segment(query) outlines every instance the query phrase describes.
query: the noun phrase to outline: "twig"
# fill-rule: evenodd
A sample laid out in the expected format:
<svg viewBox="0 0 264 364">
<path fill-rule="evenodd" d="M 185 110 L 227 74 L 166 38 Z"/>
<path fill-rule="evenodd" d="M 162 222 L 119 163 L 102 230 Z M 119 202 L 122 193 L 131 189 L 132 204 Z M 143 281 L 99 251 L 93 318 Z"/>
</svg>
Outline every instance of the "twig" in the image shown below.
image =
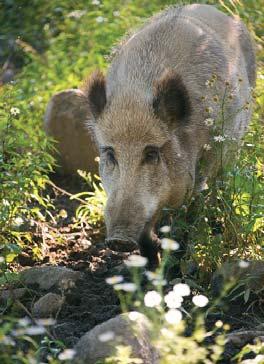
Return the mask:
<svg viewBox="0 0 264 364">
<path fill-rule="evenodd" d="M 11 294 L 11 296 L 14 302 L 19 305 L 22 309 L 30 318 L 37 326 L 38 324 L 38 323 L 36 319 L 35 319 L 31 313 L 24 305 L 20 300 L 15 297 L 13 290 L 13 288 L 9 281 L 7 276 L 6 275 L 4 271 L 4 276 L 7 283 L 8 284 L 10 284 L 9 288 L 8 288 Z M 44 328 L 45 332 L 50 339 L 55 340 L 57 340 L 56 339 L 45 326 Z"/>
<path fill-rule="evenodd" d="M 38 323 L 36 319 L 35 319 L 31 313 L 24 305 L 20 300 L 16 299 L 13 301 L 21 307 L 19 308 L 22 308 L 25 312 L 35 324 L 38 325 Z M 44 327 L 45 331 L 45 332 L 50 339 L 52 340 L 56 340 L 56 339 L 46 327 Z"/>
<path fill-rule="evenodd" d="M 76 196 L 59 187 L 52 182 L 53 181 L 48 180 L 47 183 L 51 185 L 51 186 L 59 191 L 64 194 L 76 200 L 77 200 L 83 204 L 86 204 L 86 201 L 82 199 L 78 198 L 80 197 L 74 197 Z"/>
</svg>

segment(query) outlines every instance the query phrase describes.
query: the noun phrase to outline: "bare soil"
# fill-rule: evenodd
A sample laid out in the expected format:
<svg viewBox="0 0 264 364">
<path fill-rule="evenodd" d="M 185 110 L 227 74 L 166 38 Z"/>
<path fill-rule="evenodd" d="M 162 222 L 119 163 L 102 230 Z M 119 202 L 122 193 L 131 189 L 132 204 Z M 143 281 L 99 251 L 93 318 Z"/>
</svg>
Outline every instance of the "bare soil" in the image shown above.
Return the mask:
<svg viewBox="0 0 264 364">
<path fill-rule="evenodd" d="M 87 226 L 83 229 L 75 230 L 72 222 L 78 202 L 71 199 L 61 191 L 65 190 L 73 194 L 88 188 L 78 179 L 70 179 L 54 175 L 53 182 L 59 186 L 61 190 L 51 189 L 50 193 L 57 211 L 66 210 L 68 214 L 52 228 L 52 234 L 46 234 L 44 238 L 39 226 L 34 237 L 37 245 L 41 246 L 42 254 L 41 259 L 35 260 L 31 250 L 25 251 L 19 256 L 17 262 L 14 266 L 14 270 L 20 270 L 30 266 L 47 265 L 54 265 L 62 266 L 83 272 L 83 276 L 74 287 L 66 288 L 63 294 L 66 300 L 56 318 L 56 323 L 51 329 L 52 336 L 61 341 L 68 347 L 73 347 L 80 337 L 95 326 L 115 316 L 121 312 L 119 299 L 111 286 L 106 283 L 105 279 L 118 273 L 129 279 L 129 272 L 123 263 L 130 253 L 123 253 L 115 252 L 106 247 L 104 241 L 104 232 L 103 227 L 91 227 Z M 245 305 L 242 298 L 233 302 L 229 302 L 216 313 L 210 314 L 207 319 L 207 326 L 210 330 L 218 319 L 230 325 L 230 331 L 241 329 L 246 330 L 256 326 L 256 310 L 263 315 L 262 308 L 252 305 L 254 312 L 248 310 L 252 302 Z M 40 291 L 37 287 L 31 287 L 30 292 L 24 297 L 22 301 L 29 311 L 36 300 L 47 292 Z M 236 363 L 230 359 L 241 349 L 234 344 L 226 344 L 224 356 L 220 363 Z M 175 276 L 169 278 L 179 278 L 179 269 L 175 269 Z M 53 288 L 52 292 L 62 294 L 62 292 Z M 61 238 L 62 243 L 58 244 L 57 236 Z"/>
</svg>

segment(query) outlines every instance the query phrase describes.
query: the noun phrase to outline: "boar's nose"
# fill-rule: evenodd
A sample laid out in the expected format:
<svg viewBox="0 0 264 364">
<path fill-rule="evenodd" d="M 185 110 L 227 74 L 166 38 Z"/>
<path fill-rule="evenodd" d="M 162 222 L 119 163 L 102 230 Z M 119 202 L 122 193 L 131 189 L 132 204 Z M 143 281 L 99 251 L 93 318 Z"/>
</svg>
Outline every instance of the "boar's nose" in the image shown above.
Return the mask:
<svg viewBox="0 0 264 364">
<path fill-rule="evenodd" d="M 107 238 L 106 241 L 108 247 L 112 250 L 122 252 L 130 252 L 136 249 L 138 249 L 138 245 L 137 242 L 132 239 L 121 238 L 117 237 L 112 237 L 114 238 Z"/>
</svg>

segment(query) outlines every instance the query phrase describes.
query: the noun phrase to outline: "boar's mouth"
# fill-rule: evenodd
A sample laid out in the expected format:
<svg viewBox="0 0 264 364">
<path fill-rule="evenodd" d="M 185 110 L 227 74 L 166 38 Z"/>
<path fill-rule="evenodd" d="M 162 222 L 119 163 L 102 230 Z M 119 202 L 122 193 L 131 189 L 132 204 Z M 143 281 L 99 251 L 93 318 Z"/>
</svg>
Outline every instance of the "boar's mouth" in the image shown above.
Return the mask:
<svg viewBox="0 0 264 364">
<path fill-rule="evenodd" d="M 108 247 L 112 250 L 122 252 L 131 252 L 137 249 L 140 249 L 142 253 L 145 249 L 144 248 L 145 244 L 146 246 L 146 250 L 148 250 L 149 246 L 153 244 L 153 237 L 151 233 L 152 228 L 152 224 L 148 221 L 145 225 L 144 229 L 138 237 L 132 237 L 128 233 L 128 235 L 120 232 L 120 230 L 115 232 L 106 238 L 106 243 Z"/>
<path fill-rule="evenodd" d="M 152 230 L 153 226 L 153 222 L 147 222 L 142 232 L 138 237 L 132 238 L 130 234 L 126 235 L 119 230 L 114 232 L 106 238 L 106 242 L 107 246 L 112 250 L 120 252 L 131 252 L 138 249 L 140 250 L 141 255 L 147 258 L 149 262 L 149 269 L 154 270 L 157 268 L 160 262 L 160 241 L 156 234 Z"/>
<path fill-rule="evenodd" d="M 112 238 L 107 238 L 106 241 L 107 246 L 112 250 L 120 252 L 130 252 L 136 250 L 134 249 L 138 249 L 138 244 L 135 240 L 130 238 L 116 237 L 110 237 Z"/>
</svg>

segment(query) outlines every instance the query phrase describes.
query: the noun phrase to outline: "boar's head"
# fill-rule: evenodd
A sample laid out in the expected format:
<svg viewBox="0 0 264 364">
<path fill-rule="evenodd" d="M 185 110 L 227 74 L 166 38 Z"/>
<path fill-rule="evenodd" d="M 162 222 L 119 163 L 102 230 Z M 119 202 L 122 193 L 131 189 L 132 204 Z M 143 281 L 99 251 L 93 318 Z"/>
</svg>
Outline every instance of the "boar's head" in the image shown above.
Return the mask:
<svg viewBox="0 0 264 364">
<path fill-rule="evenodd" d="M 187 195 L 192 191 L 194 182 L 195 158 L 195 142 L 190 141 L 195 136 L 190 132 L 189 118 L 191 114 L 191 105 L 187 90 L 180 77 L 173 71 L 166 71 L 156 80 L 152 82 L 152 89 L 144 94 L 143 90 L 136 90 L 128 87 L 114 93 L 108 97 L 106 81 L 101 72 L 97 71 L 89 78 L 86 87 L 86 92 L 93 119 L 89 122 L 100 152 L 100 176 L 108 197 L 107 205 L 105 211 L 105 219 L 107 230 L 107 240 L 110 246 L 119 250 L 133 249 L 138 243 L 142 254 L 154 262 L 157 250 L 153 241 L 152 228 L 161 209 L 168 205 L 179 206 Z"/>
</svg>

